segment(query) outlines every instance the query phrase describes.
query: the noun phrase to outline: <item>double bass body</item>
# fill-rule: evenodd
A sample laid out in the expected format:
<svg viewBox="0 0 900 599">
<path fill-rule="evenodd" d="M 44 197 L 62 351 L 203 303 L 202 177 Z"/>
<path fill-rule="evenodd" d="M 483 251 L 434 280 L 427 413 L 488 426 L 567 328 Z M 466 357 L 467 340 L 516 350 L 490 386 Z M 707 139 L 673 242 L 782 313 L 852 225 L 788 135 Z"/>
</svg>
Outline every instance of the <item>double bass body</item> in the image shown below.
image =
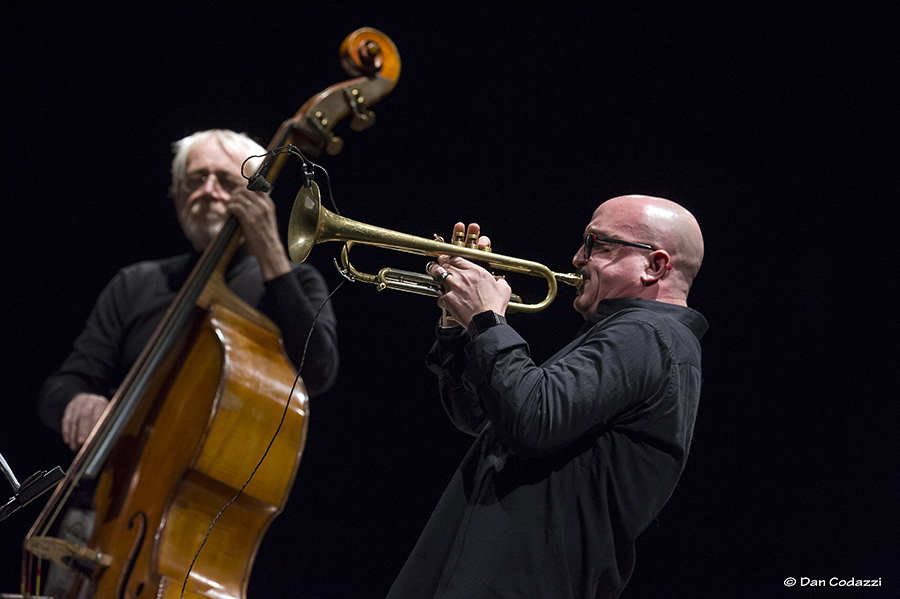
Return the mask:
<svg viewBox="0 0 900 599">
<path fill-rule="evenodd" d="M 171 362 L 151 385 L 153 398 L 144 403 L 147 413 L 135 415 L 99 479 L 96 496 L 98 517 L 91 546 L 116 557 L 110 567 L 97 571 L 90 583 L 95 597 L 179 597 L 186 573 L 220 509 L 228 505 L 217 520 L 191 572 L 186 597 L 243 597 L 256 551 L 268 526 L 283 507 L 294 478 L 305 441 L 307 398 L 302 386 L 291 395 L 294 374 L 283 355 L 277 330 L 253 323 L 222 304 L 213 304 L 208 311 L 199 311 L 170 357 Z M 237 494 L 261 460 L 260 466 L 241 493 Z"/>
</svg>

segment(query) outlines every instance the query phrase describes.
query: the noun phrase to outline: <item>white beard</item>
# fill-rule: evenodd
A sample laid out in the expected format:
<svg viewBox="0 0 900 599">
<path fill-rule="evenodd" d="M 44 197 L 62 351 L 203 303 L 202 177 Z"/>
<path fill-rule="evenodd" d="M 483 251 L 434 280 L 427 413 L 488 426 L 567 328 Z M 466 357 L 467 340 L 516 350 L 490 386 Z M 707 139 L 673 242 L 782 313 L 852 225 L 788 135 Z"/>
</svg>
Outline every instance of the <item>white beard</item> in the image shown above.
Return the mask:
<svg viewBox="0 0 900 599">
<path fill-rule="evenodd" d="M 179 215 L 179 221 L 186 237 L 197 251 L 203 251 L 221 230 L 228 216 L 222 203 L 213 201 L 201 201 L 193 204 Z"/>
</svg>

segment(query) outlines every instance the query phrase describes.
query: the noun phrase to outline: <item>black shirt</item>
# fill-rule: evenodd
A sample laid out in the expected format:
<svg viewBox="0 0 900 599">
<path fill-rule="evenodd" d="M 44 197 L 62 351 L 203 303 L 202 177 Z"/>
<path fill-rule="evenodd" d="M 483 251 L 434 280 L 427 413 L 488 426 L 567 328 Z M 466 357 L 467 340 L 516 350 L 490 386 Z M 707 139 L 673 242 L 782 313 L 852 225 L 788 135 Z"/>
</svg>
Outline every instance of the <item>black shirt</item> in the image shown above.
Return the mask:
<svg viewBox="0 0 900 599">
<path fill-rule="evenodd" d="M 539 368 L 532 362 L 526 342 L 507 324 L 491 327 L 471 341 L 462 329 L 441 330 L 426 363 L 438 376 L 441 396 L 448 415 L 457 427 L 478 437 L 452 479 L 389 595 L 389 599 L 444 598 L 611 598 L 619 596 L 633 569 L 635 539 L 659 513 L 671 494 L 686 462 L 698 405 L 701 379 L 699 339 L 708 326 L 700 314 L 689 308 L 647 300 L 622 298 L 602 301 L 588 328 Z"/>
<path fill-rule="evenodd" d="M 193 268 L 200 255 L 192 253 L 161 260 L 141 262 L 121 269 L 102 292 L 71 352 L 60 368 L 45 382 L 40 395 L 40 419 L 59 432 L 64 409 L 74 395 L 84 392 L 111 397 L 146 344 Z M 239 247 L 225 274 L 226 284 L 236 295 L 271 319 L 281 330 L 286 352 L 296 367 L 300 365 L 306 340 L 317 311 L 328 296 L 327 285 L 316 269 L 308 265 L 294 265 L 293 271 L 263 284 L 257 260 Z M 322 308 L 314 327 L 301 374 L 310 397 L 325 392 L 335 381 L 338 365 L 335 317 L 330 302 Z"/>
</svg>

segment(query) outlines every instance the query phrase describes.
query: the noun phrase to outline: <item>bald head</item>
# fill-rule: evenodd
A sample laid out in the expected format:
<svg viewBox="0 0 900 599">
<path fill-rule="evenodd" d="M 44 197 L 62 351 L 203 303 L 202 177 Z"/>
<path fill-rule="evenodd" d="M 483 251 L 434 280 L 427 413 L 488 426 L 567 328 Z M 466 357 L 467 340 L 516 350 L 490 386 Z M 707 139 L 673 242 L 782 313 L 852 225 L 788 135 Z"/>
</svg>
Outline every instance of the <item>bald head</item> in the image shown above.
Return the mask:
<svg viewBox="0 0 900 599">
<path fill-rule="evenodd" d="M 696 276 L 702 262 L 704 251 L 703 239 L 699 225 L 693 215 L 679 204 L 663 198 L 641 195 L 627 195 L 613 198 L 600 205 L 596 212 L 604 211 L 628 231 L 629 238 L 643 242 L 666 251 L 669 255 L 673 269 L 686 279 L 688 287 Z"/>
<path fill-rule="evenodd" d="M 693 215 L 681 206 L 667 199 L 641 195 L 629 195 L 612 198 L 601 204 L 595 211 L 584 233 L 597 235 L 591 248 L 583 245 L 572 261 L 584 278 L 573 307 L 588 319 L 595 311 L 599 302 L 605 298 L 636 297 L 687 306 L 687 298 L 691 285 L 699 270 L 703 256 L 703 241 L 700 228 Z M 615 239 L 628 243 L 618 244 Z"/>
</svg>

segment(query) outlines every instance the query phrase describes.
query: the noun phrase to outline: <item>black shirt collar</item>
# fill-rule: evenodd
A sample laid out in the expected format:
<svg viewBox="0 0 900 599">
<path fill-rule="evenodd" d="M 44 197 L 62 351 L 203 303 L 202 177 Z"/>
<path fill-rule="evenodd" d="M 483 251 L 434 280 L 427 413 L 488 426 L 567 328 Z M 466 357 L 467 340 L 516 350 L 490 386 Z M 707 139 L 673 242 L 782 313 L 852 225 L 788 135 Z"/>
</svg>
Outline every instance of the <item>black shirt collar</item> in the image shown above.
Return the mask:
<svg viewBox="0 0 900 599">
<path fill-rule="evenodd" d="M 169 264 L 168 280 L 170 289 L 177 290 L 183 286 L 202 254 L 193 249 L 191 252 L 184 254 L 173 259 Z M 254 260 L 243 244 L 238 246 L 228 265 L 225 275 L 226 282 L 228 282 L 248 268 L 252 267 Z"/>
<path fill-rule="evenodd" d="M 621 311 L 635 308 L 648 310 L 668 316 L 687 326 L 699 340 L 709 327 L 705 318 L 698 312 L 688 307 L 641 298 L 608 298 L 600 301 L 595 312 L 586 323 L 582 331 Z"/>
</svg>

